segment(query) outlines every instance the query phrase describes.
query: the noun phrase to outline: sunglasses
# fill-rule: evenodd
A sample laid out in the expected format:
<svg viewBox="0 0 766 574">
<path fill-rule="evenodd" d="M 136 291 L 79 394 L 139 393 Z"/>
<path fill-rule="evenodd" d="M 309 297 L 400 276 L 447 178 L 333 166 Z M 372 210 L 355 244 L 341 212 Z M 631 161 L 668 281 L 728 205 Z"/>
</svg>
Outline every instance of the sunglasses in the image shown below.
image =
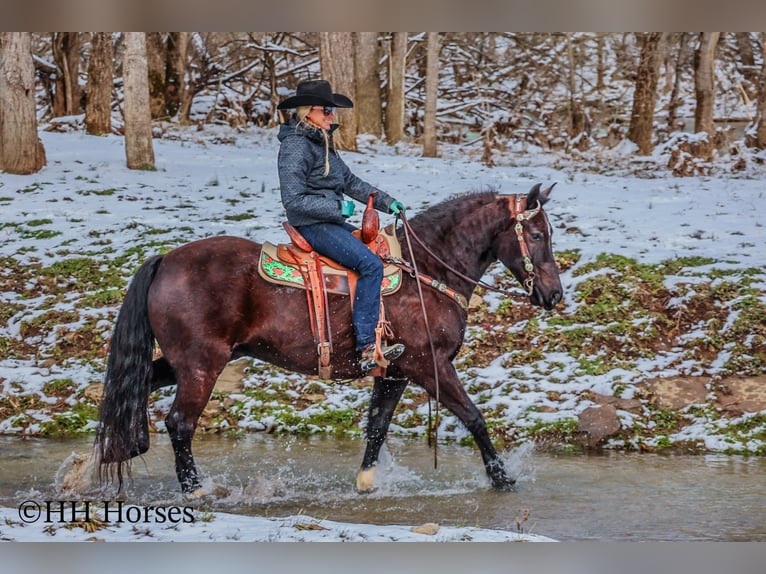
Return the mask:
<svg viewBox="0 0 766 574">
<path fill-rule="evenodd" d="M 327 106 L 326 106 L 321 107 L 321 108 L 323 112 L 324 116 L 329 116 L 334 114 L 335 112 L 335 107 Z M 319 108 L 319 106 L 315 106 L 311 109 Z"/>
</svg>

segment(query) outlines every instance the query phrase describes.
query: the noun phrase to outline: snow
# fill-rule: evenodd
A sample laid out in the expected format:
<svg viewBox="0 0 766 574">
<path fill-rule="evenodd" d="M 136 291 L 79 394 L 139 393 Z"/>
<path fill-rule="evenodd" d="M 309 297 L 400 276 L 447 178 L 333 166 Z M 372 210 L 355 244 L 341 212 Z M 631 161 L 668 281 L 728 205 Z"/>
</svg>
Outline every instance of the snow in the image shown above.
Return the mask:
<svg viewBox="0 0 766 574">
<path fill-rule="evenodd" d="M 87 254 L 110 258 L 126 255 L 133 268 L 152 252 L 136 253 L 130 249 L 155 237 L 162 247 L 222 233 L 273 242 L 284 240 L 276 167 L 276 130 L 205 127 L 204 131 L 179 131 L 174 137 L 154 141 L 157 171 L 127 170 L 122 137 L 95 137 L 77 133 L 41 133 L 49 165 L 30 177 L 0 174 L 0 255 L 49 265 L 67 256 Z M 504 193 L 525 193 L 536 183 L 558 183 L 546 208 L 555 231 L 554 250 L 581 250 L 580 266 L 604 252 L 633 257 L 646 264 L 689 255 L 712 258 L 717 269 L 766 268 L 766 225 L 762 168 L 752 162 L 746 175 L 729 174 L 723 162 L 717 176 L 674 178 L 659 166 L 655 172 L 635 171 L 631 146 L 624 144 L 614 149 L 601 173 L 587 172 L 555 156 L 527 147 L 498 156 L 494 168 L 483 165 L 462 148 L 443 146 L 441 159 L 421 158 L 418 149 L 405 143 L 392 147 L 372 138 L 363 138 L 362 153 L 343 154 L 352 171 L 404 202 L 413 214 L 454 194 L 493 187 Z M 547 540 L 542 536 L 469 528 L 441 527 L 436 535 L 413 534 L 410 525 L 378 526 L 340 523 L 304 516 L 266 519 L 214 512 L 207 519 L 173 528 L 155 526 L 147 533 L 122 524 L 89 534 L 77 527 L 45 532 L 42 525 L 20 525 L 16 508 L 0 508 L 0 538 L 20 540 L 175 540 L 245 540 L 488 541 Z M 532 400 L 542 406 L 547 390 L 561 390 L 561 385 L 549 382 L 551 372 L 571 387 L 611 395 L 614 380 L 630 381 L 635 373 L 618 369 L 598 376 L 580 377 L 570 356 L 549 354 L 535 371 L 527 366 L 507 368 L 502 355 L 483 368 L 471 369 L 472 380 L 505 381 L 511 370 L 520 370 L 538 386 L 524 397 L 499 392 L 485 404 L 504 407 L 507 416 L 521 415 Z M 41 388 L 51 378 L 70 378 L 82 386 L 101 379 L 101 366 L 73 359 L 51 366 L 0 356 L 0 381 L 6 394 L 12 382 L 46 399 Z M 702 440 L 711 450 L 729 448 L 722 437 L 708 436 L 706 424 L 686 426 L 683 437 Z M 668 369 L 670 358 L 659 354 L 655 359 L 641 359 L 637 369 L 667 375 L 677 374 L 679 366 Z M 558 413 L 539 413 L 538 420 L 551 420 L 581 411 L 588 404 L 565 401 L 553 404 Z M 0 336 L 17 337 L 22 320 L 33 317 L 22 312 L 10 318 Z M 565 305 L 573 306 L 573 286 L 588 277 L 565 274 Z M 269 419 L 245 416 L 241 428 L 268 428 Z M 96 311 L 79 319 L 96 318 L 106 337 L 112 324 Z M 0 293 L 2 305 L 21 302 L 17 293 Z M 0 421 L 0 433 L 19 432 L 11 420 Z M 72 309 L 71 300 L 56 302 L 58 310 Z M 500 304 L 495 294 L 485 297 L 491 308 Z M 564 226 L 576 227 L 580 233 L 558 232 Z M 663 161 L 659 154 L 641 162 Z M 685 283 L 693 284 L 694 277 L 682 277 Z M 343 399 L 328 393 L 330 402 Z M 32 344 L 51 342 L 44 337 Z M 682 297 L 672 304 L 684 305 Z"/>
<path fill-rule="evenodd" d="M 195 542 L 199 541 L 252 542 L 466 542 L 470 541 L 493 542 L 546 542 L 554 540 L 540 535 L 516 533 L 510 531 L 465 527 L 421 525 L 374 525 L 342 523 L 300 515 L 277 518 L 253 517 L 220 512 L 210 513 L 193 511 L 194 522 L 184 523 L 174 516 L 174 524 L 152 524 L 153 515 L 142 506 L 124 506 L 123 520 L 110 522 L 105 528 L 88 533 L 81 527 L 50 526 L 42 521 L 26 524 L 20 521 L 18 509 L 0 507 L 0 540 L 11 540 L 19 542 L 42 541 L 68 542 L 72 541 L 143 542 Z M 422 526 L 425 533 L 416 532 Z M 148 515 L 150 526 L 145 522 Z"/>
</svg>

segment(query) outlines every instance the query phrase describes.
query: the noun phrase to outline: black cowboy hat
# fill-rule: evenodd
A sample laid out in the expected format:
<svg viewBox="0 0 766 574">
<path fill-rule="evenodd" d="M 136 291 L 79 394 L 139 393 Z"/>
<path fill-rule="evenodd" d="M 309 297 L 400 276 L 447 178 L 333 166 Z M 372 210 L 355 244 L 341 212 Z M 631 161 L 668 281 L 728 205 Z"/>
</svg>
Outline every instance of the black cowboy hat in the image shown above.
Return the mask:
<svg viewBox="0 0 766 574">
<path fill-rule="evenodd" d="M 344 108 L 353 108 L 353 102 L 347 97 L 341 94 L 333 93 L 329 82 L 325 80 L 308 80 L 298 83 L 296 91 L 296 95 L 288 98 L 279 104 L 277 110 L 290 109 L 308 105 L 325 106 Z"/>
</svg>

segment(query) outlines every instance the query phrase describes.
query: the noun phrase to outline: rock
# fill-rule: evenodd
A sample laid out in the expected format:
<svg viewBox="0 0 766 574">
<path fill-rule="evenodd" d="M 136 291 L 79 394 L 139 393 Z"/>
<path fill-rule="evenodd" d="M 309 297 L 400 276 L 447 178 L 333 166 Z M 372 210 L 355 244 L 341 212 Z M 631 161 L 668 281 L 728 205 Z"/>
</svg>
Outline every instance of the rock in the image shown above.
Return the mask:
<svg viewBox="0 0 766 574">
<path fill-rule="evenodd" d="M 83 395 L 90 400 L 96 403 L 96 404 L 100 404 L 103 396 L 103 383 L 95 383 L 87 386 L 83 391 Z"/>
<path fill-rule="evenodd" d="M 618 432 L 621 428 L 616 409 L 613 405 L 609 404 L 586 408 L 579 416 L 578 432 L 583 435 L 583 440 L 588 447 L 592 448 L 598 446 L 602 441 Z"/>
<path fill-rule="evenodd" d="M 759 412 L 766 409 L 766 375 L 756 377 L 728 377 L 719 384 L 716 401 L 719 407 L 727 414 L 734 416 L 740 416 L 745 413 Z"/>
<path fill-rule="evenodd" d="M 708 403 L 709 390 L 706 385 L 707 379 L 698 377 L 670 377 L 650 380 L 645 385 L 653 397 L 652 402 L 661 409 L 679 410 L 691 405 Z"/>
<path fill-rule="evenodd" d="M 624 399 L 619 397 L 604 395 L 597 393 L 589 392 L 586 393 L 586 397 L 599 405 L 613 405 L 616 409 L 629 411 L 639 413 L 642 409 L 642 404 L 640 400 L 636 399 Z"/>
<path fill-rule="evenodd" d="M 241 393 L 244 387 L 243 383 L 243 379 L 245 375 L 245 369 L 250 365 L 249 360 L 241 360 L 228 363 L 217 379 L 214 389 L 216 391 L 226 393 Z"/>
<path fill-rule="evenodd" d="M 435 523 L 425 523 L 419 526 L 412 527 L 411 531 L 415 533 L 423 534 L 432 536 L 438 533 L 439 529 L 439 525 Z"/>
</svg>

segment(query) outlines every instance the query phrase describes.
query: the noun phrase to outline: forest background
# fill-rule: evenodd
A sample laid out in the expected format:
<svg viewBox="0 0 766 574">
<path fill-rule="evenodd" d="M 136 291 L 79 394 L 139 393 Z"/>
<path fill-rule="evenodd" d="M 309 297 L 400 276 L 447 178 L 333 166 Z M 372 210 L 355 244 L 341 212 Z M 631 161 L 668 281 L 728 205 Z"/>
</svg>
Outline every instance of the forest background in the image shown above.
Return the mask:
<svg viewBox="0 0 766 574">
<path fill-rule="evenodd" d="M 747 171 L 748 162 L 762 162 L 758 152 L 766 147 L 766 80 L 763 33 L 734 32 L 566 33 L 426 32 L 216 33 L 211 32 L 133 33 L 4 33 L 0 45 L 0 168 L 10 173 L 31 173 L 45 165 L 44 151 L 35 131 L 41 121 L 51 131 L 79 125 L 89 134 L 124 133 L 129 167 L 150 168 L 154 165 L 151 139 L 166 134 L 173 124 L 223 124 L 236 128 L 274 125 L 281 120 L 275 106 L 293 92 L 299 80 L 322 77 L 357 103 L 353 110 L 340 110 L 339 148 L 355 151 L 358 136 L 384 138 L 388 143 L 417 142 L 426 157 L 439 155 L 439 143 L 458 144 L 479 153 L 482 161 L 491 166 L 500 152 L 517 145 L 530 146 L 597 163 L 605 151 L 630 141 L 636 156 L 650 155 L 657 145 L 673 145 L 668 166 L 674 175 L 710 174 L 713 160 L 727 154 L 732 171 Z"/>
</svg>

